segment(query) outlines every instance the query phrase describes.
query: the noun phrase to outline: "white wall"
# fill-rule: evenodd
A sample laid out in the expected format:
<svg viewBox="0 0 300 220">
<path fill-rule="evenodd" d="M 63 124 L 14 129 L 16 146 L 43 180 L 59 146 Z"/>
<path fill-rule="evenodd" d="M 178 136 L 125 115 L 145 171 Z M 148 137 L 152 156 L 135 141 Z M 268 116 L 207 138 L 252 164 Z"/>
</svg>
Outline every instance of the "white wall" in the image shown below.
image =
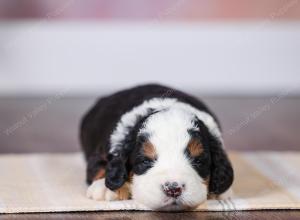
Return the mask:
<svg viewBox="0 0 300 220">
<path fill-rule="evenodd" d="M 26 22 L 0 22 L 0 95 L 54 94 L 65 89 L 71 94 L 89 94 L 106 91 L 139 83 L 155 81 L 197 92 L 216 95 L 237 94 L 273 94 L 288 90 L 289 94 L 300 94 L 300 23 L 274 23 L 270 22 L 240 23 L 195 23 L 191 24 L 177 23 L 127 23 L 65 22 L 30 21 Z"/>
</svg>

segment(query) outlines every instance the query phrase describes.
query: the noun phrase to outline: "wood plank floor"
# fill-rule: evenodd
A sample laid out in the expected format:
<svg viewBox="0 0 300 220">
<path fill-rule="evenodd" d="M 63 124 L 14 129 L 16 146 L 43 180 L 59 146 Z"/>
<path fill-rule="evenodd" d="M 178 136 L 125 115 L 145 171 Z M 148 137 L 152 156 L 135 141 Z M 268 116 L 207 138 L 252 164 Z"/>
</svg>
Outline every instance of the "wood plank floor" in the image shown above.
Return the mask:
<svg viewBox="0 0 300 220">
<path fill-rule="evenodd" d="M 80 150 L 78 142 L 78 126 L 81 116 L 91 105 L 96 100 L 93 97 L 85 98 L 50 97 L 28 98 L 0 98 L 0 153 L 19 153 L 42 152 L 72 152 Z M 207 103 L 216 113 L 221 121 L 226 145 L 227 148 L 233 150 L 300 150 L 300 98 L 287 98 L 280 96 L 256 98 L 226 97 L 228 98 L 203 98 Z M 78 213 L 36 214 L 10 215 L 1 215 L 0 219 L 81 219 L 85 218 L 102 219 L 211 219 L 300 219 L 300 211 L 249 211 L 245 212 L 231 212 L 177 213 L 131 212 L 112 212 Z"/>
</svg>

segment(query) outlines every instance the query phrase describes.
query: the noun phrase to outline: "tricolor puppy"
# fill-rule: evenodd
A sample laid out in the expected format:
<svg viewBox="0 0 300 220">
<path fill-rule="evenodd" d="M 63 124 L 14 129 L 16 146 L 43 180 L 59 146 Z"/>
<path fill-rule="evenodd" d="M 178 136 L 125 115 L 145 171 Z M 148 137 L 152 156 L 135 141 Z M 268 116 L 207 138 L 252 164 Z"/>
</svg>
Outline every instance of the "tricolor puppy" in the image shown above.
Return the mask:
<svg viewBox="0 0 300 220">
<path fill-rule="evenodd" d="M 233 169 L 224 150 L 219 125 L 213 113 L 198 99 L 182 92 L 166 87 L 158 85 L 145 85 L 121 91 L 112 95 L 101 98 L 85 116 L 82 121 L 81 128 L 81 142 L 87 161 L 87 181 L 90 185 L 87 192 L 87 196 L 96 200 L 119 200 L 132 198 L 150 208 L 156 210 L 180 210 L 191 209 L 203 202 L 211 195 L 219 195 L 228 190 L 233 181 Z"/>
</svg>

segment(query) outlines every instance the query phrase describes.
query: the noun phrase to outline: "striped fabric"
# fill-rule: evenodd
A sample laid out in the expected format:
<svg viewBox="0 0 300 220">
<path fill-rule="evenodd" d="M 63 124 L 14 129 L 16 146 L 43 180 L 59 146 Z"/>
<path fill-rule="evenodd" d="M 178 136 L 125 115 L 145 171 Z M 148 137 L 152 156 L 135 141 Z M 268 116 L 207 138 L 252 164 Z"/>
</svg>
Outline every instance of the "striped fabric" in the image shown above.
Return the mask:
<svg viewBox="0 0 300 220">
<path fill-rule="evenodd" d="M 73 154 L 42 154 L 20 155 L 4 155 L 0 156 L 0 213 L 48 212 L 86 211 L 105 210 L 148 210 L 144 206 L 133 201 L 99 202 L 90 200 L 86 198 L 85 171 L 84 161 L 80 153 Z M 225 200 L 208 200 L 206 203 L 199 206 L 196 211 L 221 211 L 275 209 L 300 209 L 300 152 L 263 152 L 241 153 L 231 152 L 230 156 L 233 162 L 235 173 L 235 181 L 233 187 L 233 196 Z"/>
</svg>

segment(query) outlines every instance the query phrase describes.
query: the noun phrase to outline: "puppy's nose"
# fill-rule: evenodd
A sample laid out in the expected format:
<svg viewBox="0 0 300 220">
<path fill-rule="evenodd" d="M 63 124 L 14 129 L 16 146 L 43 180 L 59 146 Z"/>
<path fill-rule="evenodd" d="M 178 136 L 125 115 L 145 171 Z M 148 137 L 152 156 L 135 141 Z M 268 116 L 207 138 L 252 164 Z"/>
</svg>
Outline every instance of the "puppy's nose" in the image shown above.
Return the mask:
<svg viewBox="0 0 300 220">
<path fill-rule="evenodd" d="M 162 186 L 164 187 L 162 187 L 165 194 L 169 197 L 177 198 L 178 197 L 182 194 L 183 186 L 184 185 L 181 185 L 176 182 L 167 182 Z"/>
</svg>

